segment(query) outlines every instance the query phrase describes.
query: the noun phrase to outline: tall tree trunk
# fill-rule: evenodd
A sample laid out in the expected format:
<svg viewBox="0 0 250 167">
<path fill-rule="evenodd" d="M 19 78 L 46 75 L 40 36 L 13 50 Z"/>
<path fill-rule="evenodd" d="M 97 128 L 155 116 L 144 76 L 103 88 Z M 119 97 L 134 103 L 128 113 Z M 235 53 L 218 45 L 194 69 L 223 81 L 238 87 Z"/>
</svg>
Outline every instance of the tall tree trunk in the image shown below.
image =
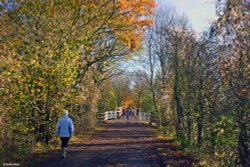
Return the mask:
<svg viewBox="0 0 250 167">
<path fill-rule="evenodd" d="M 154 64 L 153 57 L 151 52 L 151 48 L 152 46 L 151 41 L 149 41 L 149 45 L 148 50 L 149 48 L 148 54 L 149 52 L 149 58 L 150 72 L 150 76 L 149 80 L 150 88 L 152 95 L 152 97 L 154 108 L 159 118 L 158 122 L 160 127 L 162 127 L 162 121 L 159 109 L 158 108 L 156 94 L 154 82 Z"/>
<path fill-rule="evenodd" d="M 192 100 L 191 92 L 192 88 L 190 84 L 191 84 L 192 80 L 191 78 L 193 77 L 190 77 L 188 78 L 187 95 L 188 93 L 187 98 L 187 132 L 188 130 L 187 135 L 188 143 L 190 144 L 191 142 L 191 138 L 192 126 L 192 122 L 191 118 L 192 120 L 191 107 L 191 98 Z"/>
<path fill-rule="evenodd" d="M 181 136 L 183 135 L 182 132 L 182 125 L 181 127 L 182 123 L 183 113 L 183 109 L 181 105 L 180 97 L 179 80 L 179 71 L 178 67 L 179 69 L 178 52 L 178 44 L 176 44 L 175 48 L 175 52 L 173 56 L 174 56 L 174 69 L 175 67 L 174 72 L 175 72 L 174 89 L 174 97 L 176 109 L 177 114 L 176 129 L 177 134 Z"/>
<path fill-rule="evenodd" d="M 236 122 L 237 122 L 239 127 L 239 131 L 237 147 L 238 152 L 241 164 L 243 167 L 247 167 L 250 166 L 250 162 L 249 143 L 249 134 L 250 134 L 248 125 L 249 121 L 249 106 L 250 108 L 249 101 L 249 96 L 248 92 L 249 88 L 248 83 L 243 81 L 247 81 L 247 75 L 248 74 L 244 73 L 244 69 L 248 67 L 244 64 L 243 59 L 243 53 L 241 52 L 239 60 L 239 64 L 238 77 L 239 75 L 238 83 L 240 84 L 238 92 L 240 92 L 238 95 L 239 102 L 238 102 Z"/>
<path fill-rule="evenodd" d="M 240 126 L 239 129 L 240 127 L 240 132 L 238 136 L 237 150 L 239 155 L 241 165 L 244 167 L 249 167 L 250 163 L 249 160 L 250 162 L 249 155 L 250 157 L 248 145 L 249 139 L 249 134 L 248 136 L 249 130 L 248 132 L 246 122 L 241 122 L 239 126 Z"/>
<path fill-rule="evenodd" d="M 197 135 L 197 142 L 199 147 L 203 146 L 202 145 L 202 139 L 203 141 L 202 136 L 203 131 L 204 119 L 204 96 L 202 92 L 203 90 L 203 81 L 204 80 L 200 79 L 199 97 L 198 107 L 199 115 L 197 125 L 198 130 Z"/>
<path fill-rule="evenodd" d="M 181 128 L 182 123 L 183 111 L 180 100 L 178 86 L 178 82 L 175 82 L 174 89 L 174 97 L 176 108 L 177 115 L 176 130 L 177 134 L 183 134 L 181 133 L 182 127 Z"/>
<path fill-rule="evenodd" d="M 47 145 L 49 144 L 49 140 L 51 139 L 52 135 L 49 133 L 53 133 L 49 131 L 50 127 L 49 129 L 51 115 L 50 112 L 51 114 L 50 107 L 50 98 L 51 94 L 50 91 L 50 87 L 48 87 L 47 91 L 47 95 L 45 107 L 45 115 L 46 113 L 44 125 L 45 126 L 44 129 L 44 140 Z"/>
</svg>

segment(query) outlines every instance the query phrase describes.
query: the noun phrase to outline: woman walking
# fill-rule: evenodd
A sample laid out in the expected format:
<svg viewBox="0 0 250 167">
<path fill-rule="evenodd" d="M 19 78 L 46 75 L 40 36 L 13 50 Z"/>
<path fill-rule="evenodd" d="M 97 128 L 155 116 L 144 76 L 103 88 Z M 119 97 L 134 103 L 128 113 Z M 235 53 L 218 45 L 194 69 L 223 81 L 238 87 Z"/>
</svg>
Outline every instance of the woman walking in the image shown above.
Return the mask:
<svg viewBox="0 0 250 167">
<path fill-rule="evenodd" d="M 69 112 L 66 110 L 63 111 L 63 115 L 58 121 L 56 127 L 56 134 L 60 137 L 61 143 L 62 158 L 66 158 L 67 150 L 67 148 L 69 140 L 73 133 L 74 129 L 74 127 L 72 119 L 68 116 Z"/>
</svg>

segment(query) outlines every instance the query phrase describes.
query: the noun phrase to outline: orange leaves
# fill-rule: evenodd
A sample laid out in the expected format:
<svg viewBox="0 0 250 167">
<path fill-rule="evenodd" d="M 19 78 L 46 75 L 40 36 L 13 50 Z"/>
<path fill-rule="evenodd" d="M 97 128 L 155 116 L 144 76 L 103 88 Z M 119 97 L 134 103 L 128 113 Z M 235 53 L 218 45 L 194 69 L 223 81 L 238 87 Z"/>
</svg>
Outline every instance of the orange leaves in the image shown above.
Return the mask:
<svg viewBox="0 0 250 167">
<path fill-rule="evenodd" d="M 141 39 L 141 35 L 142 33 L 145 29 L 145 27 L 152 25 L 152 19 L 149 17 L 153 15 L 153 10 L 155 6 L 155 1 L 153 0 L 118 0 L 117 5 L 119 11 L 122 15 L 118 20 L 124 23 L 124 27 L 127 27 L 126 32 L 117 33 L 117 34 L 131 49 L 135 49 L 139 47 L 139 42 Z"/>
<path fill-rule="evenodd" d="M 147 15 L 152 15 L 153 13 L 153 9 L 155 6 L 155 1 L 153 0 L 118 0 L 118 6 L 120 10 L 124 12 L 125 11 L 131 11 L 133 15 L 135 13 L 140 16 Z"/>
<path fill-rule="evenodd" d="M 240 88 L 240 94 L 242 95 L 246 93 L 247 92 L 246 88 Z"/>
<path fill-rule="evenodd" d="M 151 26 L 153 22 L 152 23 L 152 19 L 147 18 L 147 19 L 136 21 L 136 25 L 140 26 L 138 27 Z"/>
<path fill-rule="evenodd" d="M 117 1 L 109 0 L 88 0 L 81 4 L 81 3 L 77 5 L 84 6 L 82 18 L 84 20 L 88 20 L 90 21 L 85 21 L 85 25 L 84 29 L 86 30 L 88 27 L 87 36 L 92 30 L 94 35 L 97 32 L 105 29 L 110 31 L 117 38 L 118 42 L 125 46 L 129 48 L 134 48 L 130 50 L 138 49 L 140 41 L 142 32 L 144 31 L 146 27 L 152 25 L 152 20 L 151 18 L 155 4 L 155 0 L 115 0 Z"/>
<path fill-rule="evenodd" d="M 138 27 L 148 26 L 148 24 L 143 24 L 145 20 L 149 20 L 148 16 L 152 16 L 154 7 L 155 7 L 155 3 L 154 0 L 118 0 L 118 8 L 123 15 L 124 13 L 124 17 L 127 17 L 131 24 L 135 24 L 140 26 Z M 148 23 L 147 21 L 146 23 Z"/>
<path fill-rule="evenodd" d="M 128 1 L 124 0 L 119 0 L 118 3 L 119 8 L 120 6 L 120 10 L 124 11 L 129 9 L 130 5 Z"/>
<path fill-rule="evenodd" d="M 123 106 L 129 107 L 130 106 L 133 104 L 133 97 L 130 95 L 129 95 L 123 99 Z"/>
</svg>

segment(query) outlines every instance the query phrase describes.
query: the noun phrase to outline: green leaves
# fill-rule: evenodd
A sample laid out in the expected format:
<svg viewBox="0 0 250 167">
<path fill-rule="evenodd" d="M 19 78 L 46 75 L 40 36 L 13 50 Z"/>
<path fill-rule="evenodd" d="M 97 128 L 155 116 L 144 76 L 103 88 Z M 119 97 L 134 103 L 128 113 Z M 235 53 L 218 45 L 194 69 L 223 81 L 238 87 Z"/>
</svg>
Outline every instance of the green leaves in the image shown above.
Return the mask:
<svg viewBox="0 0 250 167">
<path fill-rule="evenodd" d="M 128 18 L 123 15 L 121 10 L 117 10 L 113 1 L 100 0 L 98 4 L 91 0 L 83 1 L 63 1 L 59 0 L 51 1 L 35 1 L 25 0 L 23 1 L 2 1 L 0 10 L 1 14 L 1 23 L 0 27 L 1 43 L 0 70 L 0 94 L 1 98 L 0 107 L 4 109 L 0 111 L 0 116 L 5 115 L 7 128 L 0 132 L 2 135 L 9 128 L 10 138 L 20 137 L 20 135 L 29 134 L 35 142 L 48 142 L 53 137 L 55 124 L 63 109 L 67 108 L 76 122 L 76 129 L 86 129 L 95 125 L 95 114 L 97 111 L 97 103 L 99 99 L 99 86 L 103 81 L 108 79 L 117 72 L 117 68 L 116 63 L 123 60 L 130 52 L 135 51 L 136 48 L 131 49 L 128 45 L 131 39 L 136 39 L 137 44 L 141 38 L 141 34 L 135 34 L 142 30 L 143 26 L 149 24 L 142 22 L 144 19 L 141 15 L 151 15 L 142 11 L 147 10 L 151 13 L 153 6 L 153 1 L 147 2 L 142 0 L 132 6 L 134 15 L 139 9 L 141 18 L 136 18 L 127 23 Z M 7 114 L 2 114 L 4 110 L 8 110 Z M 25 143 L 24 139 L 17 144 Z M 115 104 L 112 99 L 109 104 Z M 134 25 L 138 24 L 136 31 Z M 140 24 L 135 21 L 139 19 Z M 147 18 L 147 22 L 151 21 Z"/>
</svg>

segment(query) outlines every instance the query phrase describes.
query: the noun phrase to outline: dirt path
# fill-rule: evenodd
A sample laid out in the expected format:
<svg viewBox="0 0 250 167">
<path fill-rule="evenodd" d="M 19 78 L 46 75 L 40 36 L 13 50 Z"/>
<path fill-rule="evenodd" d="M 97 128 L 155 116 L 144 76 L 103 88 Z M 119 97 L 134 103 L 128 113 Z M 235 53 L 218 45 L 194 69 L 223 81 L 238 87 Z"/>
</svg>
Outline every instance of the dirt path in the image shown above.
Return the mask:
<svg viewBox="0 0 250 167">
<path fill-rule="evenodd" d="M 68 149 L 68 153 L 69 157 L 65 159 L 60 158 L 58 151 L 53 152 L 51 156 L 35 166 L 46 167 L 148 167 L 179 166 L 191 166 L 192 160 L 188 157 L 181 155 L 178 150 L 169 143 L 165 143 L 157 139 L 151 128 L 147 125 L 140 123 L 135 120 L 131 120 L 129 123 L 123 119 L 112 121 L 106 125 L 104 130 L 94 135 L 91 139 L 82 141 L 78 144 L 70 144 Z M 161 150 L 167 150 L 167 154 L 161 152 Z"/>
</svg>

